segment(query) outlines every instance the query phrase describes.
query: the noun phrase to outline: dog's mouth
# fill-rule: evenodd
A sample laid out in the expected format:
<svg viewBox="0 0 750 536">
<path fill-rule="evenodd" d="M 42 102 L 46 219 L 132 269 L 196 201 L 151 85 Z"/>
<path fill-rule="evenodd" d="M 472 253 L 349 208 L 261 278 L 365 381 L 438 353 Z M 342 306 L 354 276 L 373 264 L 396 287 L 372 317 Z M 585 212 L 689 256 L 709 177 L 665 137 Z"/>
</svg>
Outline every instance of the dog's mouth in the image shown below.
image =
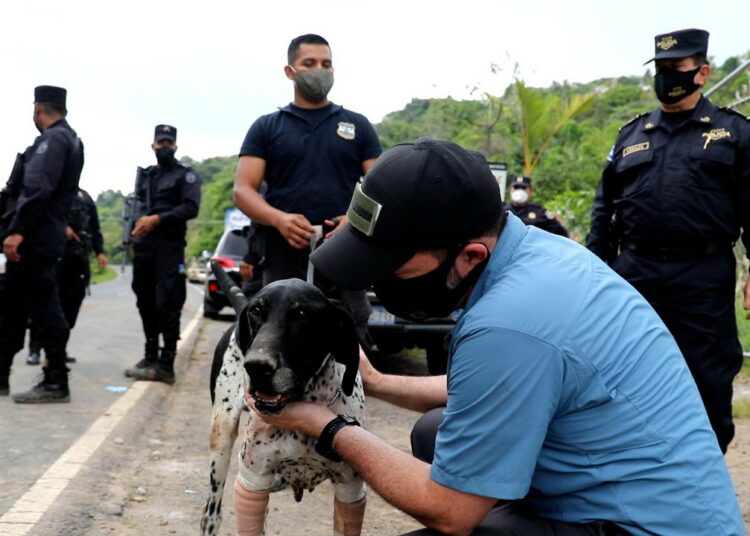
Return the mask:
<svg viewBox="0 0 750 536">
<path fill-rule="evenodd" d="M 254 400 L 256 409 L 260 412 L 266 414 L 277 415 L 281 413 L 292 399 L 292 395 L 288 393 L 280 394 L 269 394 L 258 391 L 251 391 L 250 394 Z"/>
</svg>

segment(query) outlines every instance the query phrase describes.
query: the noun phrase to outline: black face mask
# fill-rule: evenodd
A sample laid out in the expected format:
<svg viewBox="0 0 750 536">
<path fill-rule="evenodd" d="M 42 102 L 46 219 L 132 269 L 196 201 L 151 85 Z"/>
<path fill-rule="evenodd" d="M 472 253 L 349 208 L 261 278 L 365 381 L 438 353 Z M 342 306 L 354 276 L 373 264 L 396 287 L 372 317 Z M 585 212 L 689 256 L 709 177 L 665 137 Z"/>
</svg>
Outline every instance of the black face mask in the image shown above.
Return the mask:
<svg viewBox="0 0 750 536">
<path fill-rule="evenodd" d="M 175 149 L 171 147 L 164 146 L 155 149 L 156 158 L 159 166 L 163 168 L 168 168 L 172 166 L 175 162 Z"/>
<path fill-rule="evenodd" d="M 436 269 L 417 277 L 405 279 L 392 275 L 374 285 L 374 292 L 385 308 L 394 315 L 411 321 L 420 322 L 430 318 L 446 317 L 452 312 L 468 290 L 478 279 L 489 260 L 489 256 L 481 264 L 477 265 L 456 288 L 447 288 L 447 279 L 456 259 L 463 249 L 464 244 L 449 252 L 448 256 Z"/>
<path fill-rule="evenodd" d="M 668 104 L 673 104 L 694 93 L 700 86 L 694 83 L 694 78 L 700 69 L 700 66 L 694 70 L 684 72 L 671 69 L 662 69 L 657 72 L 654 77 L 654 87 L 657 98 L 663 103 Z"/>
</svg>

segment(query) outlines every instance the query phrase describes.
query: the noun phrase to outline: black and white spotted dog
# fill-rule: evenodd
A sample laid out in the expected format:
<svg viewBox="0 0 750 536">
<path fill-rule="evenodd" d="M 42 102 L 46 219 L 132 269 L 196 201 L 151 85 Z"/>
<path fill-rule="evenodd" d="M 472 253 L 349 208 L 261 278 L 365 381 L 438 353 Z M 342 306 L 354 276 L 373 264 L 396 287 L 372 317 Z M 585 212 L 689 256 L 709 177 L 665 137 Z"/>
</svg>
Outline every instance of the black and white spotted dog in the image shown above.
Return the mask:
<svg viewBox="0 0 750 536">
<path fill-rule="evenodd" d="M 364 425 L 364 394 L 358 373 L 359 349 L 352 318 L 346 310 L 328 299 L 314 286 L 297 279 L 278 281 L 263 288 L 249 302 L 217 264 L 212 269 L 237 314 L 237 322 L 223 335 L 216 348 L 211 374 L 212 415 L 210 437 L 210 489 L 201 522 L 203 536 L 216 535 L 221 522 L 222 496 L 227 476 L 232 448 L 235 441 L 244 404 L 243 396 L 245 382 L 259 412 L 278 414 L 292 401 L 324 402 L 334 413 L 351 415 Z M 249 424 L 240 451 L 240 477 L 246 488 L 258 491 L 292 488 L 296 500 L 300 501 L 305 489 L 310 491 L 327 478 L 333 482 L 337 501 L 352 503 L 363 500 L 366 488 L 360 476 L 344 462 L 333 462 L 315 452 L 315 439 L 294 432 L 271 427 L 250 412 Z"/>
</svg>

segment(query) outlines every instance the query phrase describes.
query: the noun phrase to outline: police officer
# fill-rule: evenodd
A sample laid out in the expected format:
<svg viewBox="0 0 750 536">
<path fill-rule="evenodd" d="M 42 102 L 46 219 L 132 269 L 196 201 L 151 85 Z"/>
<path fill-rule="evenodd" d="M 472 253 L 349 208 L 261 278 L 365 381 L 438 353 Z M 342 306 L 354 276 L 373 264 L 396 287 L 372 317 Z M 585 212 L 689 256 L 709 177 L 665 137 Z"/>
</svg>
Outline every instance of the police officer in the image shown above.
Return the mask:
<svg viewBox="0 0 750 536">
<path fill-rule="evenodd" d="M 533 225 L 551 233 L 563 236 L 568 237 L 568 232 L 560 222 L 555 214 L 541 205 L 530 203 L 532 195 L 532 179 L 528 176 L 518 176 L 511 182 L 511 202 L 505 205 L 505 210 L 509 210 L 523 221 L 527 225 Z"/>
<path fill-rule="evenodd" d="M 93 252 L 96 256 L 100 269 L 104 269 L 109 263 L 103 247 L 103 239 L 100 228 L 96 205 L 88 192 L 79 188 L 73 207 L 68 215 L 66 233 L 67 239 L 64 254 L 56 266 L 56 272 L 61 306 L 71 331 L 75 325 L 80 308 L 90 282 L 91 275 L 89 258 Z M 39 365 L 41 347 L 33 322 L 30 331 L 29 354 L 25 362 L 30 365 Z M 66 354 L 66 362 L 71 363 L 77 360 Z"/>
<path fill-rule="evenodd" d="M 271 114 L 260 117 L 250 128 L 241 148 L 234 190 L 234 203 L 258 225 L 265 244 L 263 271 L 263 284 L 292 277 L 307 279 L 311 237 L 315 230 L 314 225 L 326 226 L 324 236 L 329 237 L 345 227 L 348 220 L 345 214 L 356 184 L 372 165 L 381 152 L 381 145 L 373 127 L 366 117 L 330 102 L 327 96 L 333 84 L 333 62 L 329 44 L 322 36 L 307 34 L 293 39 L 288 47 L 285 74 L 294 84 L 294 99 L 291 104 Z M 335 294 L 352 311 L 360 340 L 368 345 L 366 326 L 371 310 L 364 291 L 342 291 Z M 259 192 L 263 180 L 267 183 L 267 191 L 264 197 Z"/>
<path fill-rule="evenodd" d="M 136 187 L 137 206 L 145 207 L 145 213 L 138 215 L 133 232 L 133 276 L 132 287 L 137 297 L 137 305 L 142 321 L 146 340 L 144 358 L 133 367 L 126 370 L 125 375 L 136 379 L 160 381 L 171 384 L 175 380 L 173 367 L 179 335 L 180 313 L 186 297 L 186 280 L 184 257 L 186 222 L 197 216 L 200 202 L 200 180 L 196 172 L 175 159 L 177 129 L 170 125 L 156 125 L 153 146 L 158 165 L 145 168 Z M 159 354 L 159 334 L 164 341 Z"/>
<path fill-rule="evenodd" d="M 708 32 L 695 28 L 655 36 L 655 92 L 662 105 L 652 112 L 639 115 L 621 129 L 602 176 L 592 210 L 592 225 L 587 245 L 642 293 L 661 317 L 677 341 L 696 382 L 721 449 L 725 452 L 734 435 L 731 409 L 732 381 L 743 363 L 738 339 L 734 306 L 735 292 L 735 259 L 732 246 L 743 228 L 743 242 L 750 250 L 750 124 L 746 117 L 730 109 L 716 107 L 701 93 L 711 71 L 707 58 Z M 750 286 L 745 285 L 745 309 L 750 305 Z"/>
<path fill-rule="evenodd" d="M 0 292 L 0 300 L 6 304 L 0 312 L 0 395 L 9 395 L 8 379 L 14 354 L 22 348 L 28 319 L 32 317 L 38 326 L 40 341 L 46 350 L 48 359 L 42 380 L 28 392 L 13 395 L 14 402 L 22 403 L 69 402 L 70 397 L 65 359 L 69 328 L 60 304 L 55 273 L 55 264 L 64 251 L 66 240 L 66 216 L 73 206 L 84 161 L 83 145 L 66 120 L 66 89 L 53 86 L 37 86 L 34 93 L 34 123 L 41 134 L 18 159 L 7 188 L 1 214 L 0 237 L 3 241 L 3 251 L 8 260 L 5 284 Z"/>
</svg>

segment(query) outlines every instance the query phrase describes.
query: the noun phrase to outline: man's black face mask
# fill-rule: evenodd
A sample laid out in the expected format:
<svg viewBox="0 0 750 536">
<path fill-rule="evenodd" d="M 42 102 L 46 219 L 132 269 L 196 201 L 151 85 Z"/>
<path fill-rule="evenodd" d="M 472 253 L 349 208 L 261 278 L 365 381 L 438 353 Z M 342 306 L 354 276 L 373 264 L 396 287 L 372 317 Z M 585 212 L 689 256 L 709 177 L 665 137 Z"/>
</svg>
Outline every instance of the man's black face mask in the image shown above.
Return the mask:
<svg viewBox="0 0 750 536">
<path fill-rule="evenodd" d="M 662 103 L 669 104 L 673 104 L 694 93 L 700 86 L 694 83 L 694 78 L 701 68 L 699 67 L 691 71 L 678 71 L 673 69 L 663 68 L 658 71 L 654 77 L 654 87 L 657 97 Z"/>
<path fill-rule="evenodd" d="M 156 158 L 159 166 L 163 168 L 169 168 L 174 164 L 175 160 L 175 149 L 171 147 L 167 146 L 162 146 L 155 149 Z"/>
<path fill-rule="evenodd" d="M 420 276 L 408 279 L 402 279 L 392 274 L 374 285 L 374 292 L 385 308 L 394 315 L 411 321 L 420 322 L 430 318 L 446 317 L 452 312 L 471 286 L 477 281 L 488 261 L 489 257 L 476 267 L 454 288 L 447 288 L 447 279 L 451 269 L 466 244 L 462 244 L 449 252 L 448 256 L 436 269 Z"/>
</svg>

